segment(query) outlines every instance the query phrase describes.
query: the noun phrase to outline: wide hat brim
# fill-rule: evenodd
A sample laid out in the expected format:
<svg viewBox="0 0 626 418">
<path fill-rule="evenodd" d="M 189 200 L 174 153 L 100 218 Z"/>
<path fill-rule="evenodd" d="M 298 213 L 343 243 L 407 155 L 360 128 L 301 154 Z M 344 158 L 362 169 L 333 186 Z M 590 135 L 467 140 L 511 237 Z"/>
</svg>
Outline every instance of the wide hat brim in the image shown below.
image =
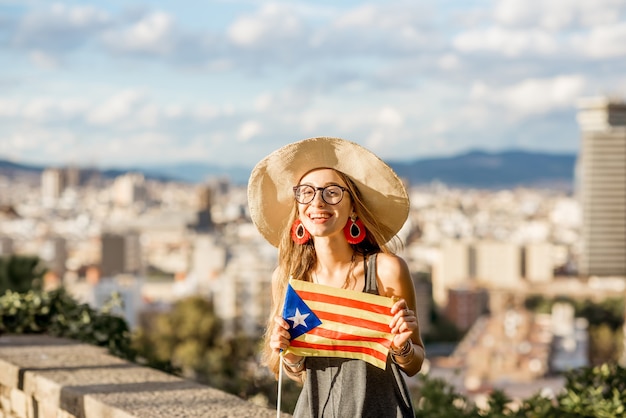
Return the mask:
<svg viewBox="0 0 626 418">
<path fill-rule="evenodd" d="M 293 188 L 307 172 L 317 168 L 332 168 L 345 174 L 353 180 L 360 193 L 364 203 L 381 224 L 389 228 L 384 240 L 390 241 L 403 226 L 409 214 L 409 198 L 403 183 L 389 166 L 373 153 L 360 145 L 340 138 L 324 137 L 317 137 L 303 140 L 289 144 L 275 151 L 259 162 L 252 171 L 248 184 L 248 201 L 251 218 L 258 230 L 272 246 L 278 247 L 282 234 L 292 221 L 289 217 L 294 204 Z"/>
</svg>

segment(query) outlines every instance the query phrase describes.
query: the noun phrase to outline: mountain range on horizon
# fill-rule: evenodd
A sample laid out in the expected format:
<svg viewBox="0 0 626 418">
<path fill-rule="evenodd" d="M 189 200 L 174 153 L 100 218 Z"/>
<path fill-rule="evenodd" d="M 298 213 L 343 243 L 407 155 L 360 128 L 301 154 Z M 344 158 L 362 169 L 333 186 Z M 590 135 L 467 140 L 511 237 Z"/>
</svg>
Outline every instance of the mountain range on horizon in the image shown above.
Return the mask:
<svg viewBox="0 0 626 418">
<path fill-rule="evenodd" d="M 498 189 L 522 187 L 556 189 L 569 191 L 573 189 L 574 175 L 577 153 L 553 153 L 519 150 L 508 150 L 497 152 L 491 152 L 480 150 L 473 150 L 448 157 L 434 157 L 417 159 L 410 161 L 387 161 L 397 174 L 411 185 L 427 185 L 435 182 L 459 188 Z M 87 168 L 82 169 L 99 172 L 103 177 L 112 178 L 128 172 L 139 172 L 148 178 L 166 181 L 181 181 L 191 183 L 200 183 L 212 178 L 228 178 L 236 184 L 246 184 L 252 167 L 232 166 L 220 166 L 215 164 L 191 162 L 154 165 L 139 165 L 134 167 L 101 169 Z M 19 163 L 0 159 L 0 175 L 17 176 L 21 174 L 39 175 L 46 167 L 24 163 Z"/>
</svg>

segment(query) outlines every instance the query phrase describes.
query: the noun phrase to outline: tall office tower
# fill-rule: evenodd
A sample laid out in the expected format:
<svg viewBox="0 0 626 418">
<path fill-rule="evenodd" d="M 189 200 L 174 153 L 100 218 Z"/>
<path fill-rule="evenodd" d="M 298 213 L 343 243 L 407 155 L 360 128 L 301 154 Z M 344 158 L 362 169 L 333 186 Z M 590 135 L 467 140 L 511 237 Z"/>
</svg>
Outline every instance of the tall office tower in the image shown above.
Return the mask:
<svg viewBox="0 0 626 418">
<path fill-rule="evenodd" d="M 584 276 L 626 276 L 626 103 L 603 99 L 586 99 L 579 102 L 578 122 L 581 130 L 581 144 L 577 169 L 578 175 L 577 186 L 583 214 L 582 239 L 582 251 L 579 266 L 579 273 Z"/>
<path fill-rule="evenodd" d="M 143 273 L 143 267 L 140 240 L 139 234 L 134 232 L 129 232 L 122 234 L 104 233 L 101 238 L 101 277 L 112 277 L 124 273 L 140 275 Z"/>
<path fill-rule="evenodd" d="M 55 168 L 48 168 L 43 171 L 41 177 L 41 186 L 42 198 L 45 204 L 50 204 L 57 201 L 59 199 L 65 188 L 65 178 L 63 170 Z"/>
</svg>

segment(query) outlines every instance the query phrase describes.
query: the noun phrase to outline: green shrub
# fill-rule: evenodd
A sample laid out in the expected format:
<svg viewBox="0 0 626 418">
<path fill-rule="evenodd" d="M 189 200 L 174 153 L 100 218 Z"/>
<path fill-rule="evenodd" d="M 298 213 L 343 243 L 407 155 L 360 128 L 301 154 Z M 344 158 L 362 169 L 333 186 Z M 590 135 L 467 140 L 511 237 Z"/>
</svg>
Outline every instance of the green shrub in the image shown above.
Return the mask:
<svg viewBox="0 0 626 418">
<path fill-rule="evenodd" d="M 0 297 L 0 333 L 28 334 L 33 333 L 45 333 L 52 336 L 65 337 L 91 344 L 108 348 L 111 353 L 117 356 L 131 360 L 135 358 L 135 353 L 131 348 L 129 327 L 125 319 L 109 313 L 108 307 L 99 313 L 87 304 L 80 304 L 62 288 L 49 292 L 36 290 L 20 293 L 8 290 Z"/>
<path fill-rule="evenodd" d="M 7 256 L 0 256 L 0 294 L 4 294 L 8 289 L 17 292 L 26 292 L 33 289 L 40 289 L 42 285 L 42 278 L 46 271 L 44 266 L 40 259 L 36 256 L 11 255 Z"/>
</svg>

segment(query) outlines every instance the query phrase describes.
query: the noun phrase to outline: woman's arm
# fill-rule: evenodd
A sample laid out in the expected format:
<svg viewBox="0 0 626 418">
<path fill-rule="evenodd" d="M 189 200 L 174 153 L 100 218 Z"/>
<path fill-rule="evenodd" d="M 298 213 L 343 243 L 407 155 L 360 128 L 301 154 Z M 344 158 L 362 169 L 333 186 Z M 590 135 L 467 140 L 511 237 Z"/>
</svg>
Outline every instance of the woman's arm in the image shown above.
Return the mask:
<svg viewBox="0 0 626 418">
<path fill-rule="evenodd" d="M 419 323 L 416 311 L 416 301 L 415 290 L 408 266 L 402 258 L 392 254 L 380 253 L 377 257 L 376 269 L 380 295 L 398 299 L 391 309 L 391 314 L 395 316 L 390 323 L 391 331 L 394 335 L 390 352 L 392 359 L 407 375 L 412 376 L 420 371 L 425 357 L 424 345 L 420 334 Z"/>
</svg>

